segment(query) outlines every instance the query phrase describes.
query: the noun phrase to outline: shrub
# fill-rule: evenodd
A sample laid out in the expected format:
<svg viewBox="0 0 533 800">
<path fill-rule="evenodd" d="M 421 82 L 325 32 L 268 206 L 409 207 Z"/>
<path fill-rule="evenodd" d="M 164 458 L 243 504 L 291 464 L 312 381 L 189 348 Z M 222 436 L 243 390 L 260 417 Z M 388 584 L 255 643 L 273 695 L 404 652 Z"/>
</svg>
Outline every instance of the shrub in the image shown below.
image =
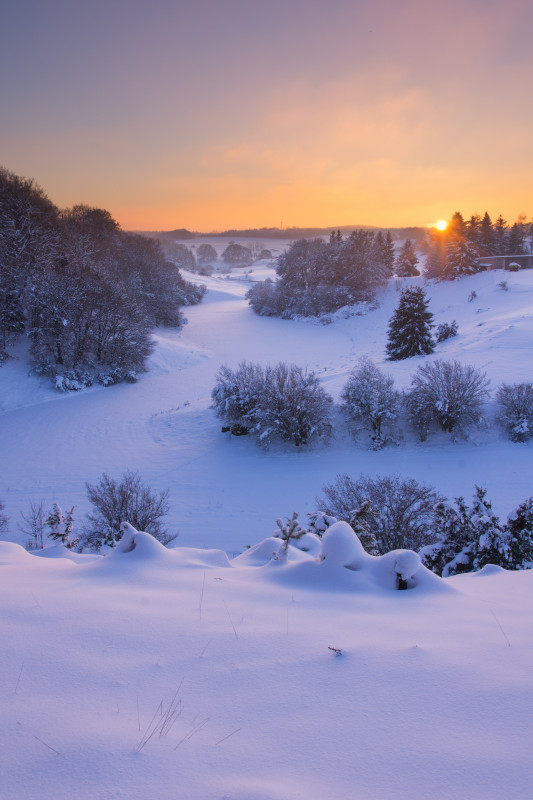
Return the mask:
<svg viewBox="0 0 533 800">
<path fill-rule="evenodd" d="M 149 487 L 145 485 L 137 472 L 127 471 L 119 482 L 104 473 L 96 484 L 86 484 L 88 498 L 94 510 L 87 515 L 88 523 L 82 536 L 82 545 L 98 551 L 103 545 L 113 547 L 122 536 L 120 528 L 122 522 L 128 522 L 137 530 L 149 533 L 165 545 L 177 537 L 168 533 L 161 520 L 169 511 L 168 490 L 157 494 Z"/>
<path fill-rule="evenodd" d="M 456 336 L 458 332 L 458 325 L 455 320 L 450 323 L 442 323 L 438 325 L 436 333 L 436 340 L 438 344 L 448 339 Z"/>
<path fill-rule="evenodd" d="M 434 488 L 417 482 L 413 479 L 402 479 L 399 475 L 370 477 L 362 475 L 355 481 L 346 474 L 340 474 L 334 482 L 323 487 L 324 496 L 317 499 L 317 505 L 328 514 L 350 523 L 358 535 L 367 551 L 382 554 L 397 549 L 419 549 L 433 540 L 434 506 L 443 501 Z M 366 530 L 369 538 L 361 535 Z"/>
<path fill-rule="evenodd" d="M 533 435 L 533 383 L 503 384 L 497 390 L 496 399 L 501 408 L 498 419 L 505 428 L 512 441 L 525 441 Z"/>
<path fill-rule="evenodd" d="M 311 438 L 329 435 L 331 431 L 330 413 L 332 401 L 321 386 L 316 375 L 293 364 L 289 365 L 283 363 L 263 369 L 260 365 L 242 362 L 235 372 L 226 366 L 221 367 L 217 375 L 217 382 L 212 391 L 212 407 L 229 428 L 236 426 L 243 427 L 266 445 L 276 438 L 299 446 L 307 443 Z"/>
<path fill-rule="evenodd" d="M 368 357 L 364 357 L 359 360 L 358 366 L 351 372 L 342 394 L 342 408 L 350 420 L 354 422 L 361 421 L 370 427 L 375 448 L 385 445 L 383 434 L 383 422 L 393 422 L 397 417 L 400 400 L 400 393 L 394 389 L 394 382 L 392 377 L 385 375 Z"/>
<path fill-rule="evenodd" d="M 406 397 L 406 404 L 410 421 L 418 431 L 421 439 L 425 439 L 430 426 L 433 421 L 437 423 L 443 431 L 464 433 L 469 426 L 480 422 L 482 418 L 481 407 L 488 394 L 489 381 L 484 373 L 469 365 L 463 365 L 457 361 L 438 360 L 419 366 L 411 382 L 411 388 Z"/>
</svg>

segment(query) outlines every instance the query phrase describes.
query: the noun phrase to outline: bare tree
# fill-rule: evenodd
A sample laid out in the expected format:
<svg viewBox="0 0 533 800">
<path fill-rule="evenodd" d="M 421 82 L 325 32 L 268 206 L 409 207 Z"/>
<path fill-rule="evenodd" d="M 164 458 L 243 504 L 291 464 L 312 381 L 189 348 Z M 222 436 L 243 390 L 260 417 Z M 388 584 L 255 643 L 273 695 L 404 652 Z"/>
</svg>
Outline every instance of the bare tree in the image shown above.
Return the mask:
<svg viewBox="0 0 533 800">
<path fill-rule="evenodd" d="M 92 512 L 87 515 L 88 524 L 82 537 L 82 544 L 94 550 L 99 550 L 103 545 L 114 546 L 121 537 L 120 524 L 127 521 L 138 530 L 148 532 L 165 545 L 177 537 L 168 533 L 161 520 L 169 511 L 168 490 L 158 494 L 144 484 L 138 472 L 127 471 L 119 482 L 104 472 L 97 484 L 86 484 L 87 494 L 93 508 Z"/>
<path fill-rule="evenodd" d="M 25 514 L 21 512 L 23 523 L 19 525 L 20 530 L 27 535 L 28 539 L 25 548 L 29 550 L 42 549 L 44 546 L 45 528 L 46 520 L 44 509 L 44 501 L 41 500 L 39 503 L 31 503 L 29 512 Z"/>
<path fill-rule="evenodd" d="M 443 501 L 434 488 L 420 483 L 413 479 L 402 479 L 399 475 L 370 477 L 362 475 L 355 481 L 346 474 L 339 474 L 334 482 L 323 487 L 324 496 L 317 499 L 317 506 L 338 519 L 348 521 L 357 532 L 354 522 L 358 522 L 361 515 L 360 510 L 365 509 L 365 525 L 375 542 L 378 552 L 383 554 L 392 550 L 402 548 L 417 550 L 433 540 L 434 509 L 436 504 Z"/>
</svg>

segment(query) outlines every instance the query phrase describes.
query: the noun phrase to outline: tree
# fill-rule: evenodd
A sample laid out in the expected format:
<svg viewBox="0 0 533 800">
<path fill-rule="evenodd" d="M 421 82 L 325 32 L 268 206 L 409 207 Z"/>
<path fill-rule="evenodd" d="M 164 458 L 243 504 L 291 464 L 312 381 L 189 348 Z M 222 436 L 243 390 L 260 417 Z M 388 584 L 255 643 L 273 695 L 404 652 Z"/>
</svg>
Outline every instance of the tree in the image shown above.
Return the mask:
<svg viewBox="0 0 533 800">
<path fill-rule="evenodd" d="M 48 535 L 55 541 L 59 541 L 68 548 L 71 549 L 78 544 L 79 538 L 71 539 L 74 523 L 74 507 L 64 514 L 60 506 L 56 503 L 54 503 L 51 511 L 45 521 L 45 525 L 49 527 L 50 531 Z"/>
<path fill-rule="evenodd" d="M 212 263 L 217 260 L 217 253 L 215 248 L 211 244 L 207 243 L 202 243 L 197 247 L 196 254 L 197 259 L 200 264 L 208 264 Z"/>
<path fill-rule="evenodd" d="M 472 274 L 479 271 L 478 253 L 473 247 L 465 236 L 458 233 L 452 233 L 448 241 L 447 248 L 447 257 L 444 276 L 448 279 L 454 279 L 460 276 L 465 275 Z"/>
<path fill-rule="evenodd" d="M 46 522 L 44 507 L 44 500 L 37 503 L 30 503 L 30 509 L 27 514 L 21 513 L 23 524 L 19 525 L 21 531 L 28 536 L 26 545 L 26 549 L 30 550 L 43 549 L 44 545 L 45 528 Z"/>
<path fill-rule="evenodd" d="M 436 360 L 419 366 L 411 382 L 411 388 L 406 397 L 406 403 L 410 420 L 419 431 L 421 438 L 425 439 L 430 424 L 435 421 L 442 431 L 452 433 L 457 431 L 464 434 L 468 427 L 481 421 L 482 417 L 481 407 L 488 395 L 488 387 L 490 383 L 485 373 L 469 365 L 464 365 L 457 361 Z"/>
<path fill-rule="evenodd" d="M 506 526 L 508 534 L 509 568 L 520 570 L 533 568 L 533 497 L 530 497 L 521 504 L 509 515 Z"/>
<path fill-rule="evenodd" d="M 388 341 L 386 349 L 389 360 L 400 360 L 414 356 L 433 352 L 434 344 L 431 333 L 433 314 L 427 310 L 429 302 L 422 287 L 408 287 L 401 292 L 399 305 L 389 323 L 388 334 Z"/>
<path fill-rule="evenodd" d="M 87 516 L 88 522 L 82 537 L 82 544 L 92 550 L 99 550 L 104 545 L 112 547 L 121 539 L 121 522 L 128 522 L 137 530 L 147 532 L 167 546 L 177 535 L 170 535 L 161 520 L 169 511 L 168 490 L 157 493 L 142 482 L 139 473 L 127 470 L 119 481 L 104 473 L 96 484 L 86 484 L 88 498 L 92 506 L 92 510 Z"/>
<path fill-rule="evenodd" d="M 489 214 L 486 211 L 480 223 L 478 242 L 478 249 L 480 256 L 492 256 L 495 252 L 494 232 L 491 219 Z"/>
<path fill-rule="evenodd" d="M 392 422 L 397 418 L 400 400 L 400 393 L 394 389 L 394 382 L 392 377 L 385 375 L 368 357 L 364 357 L 359 360 L 358 365 L 351 373 L 341 395 L 343 403 L 342 408 L 350 420 L 354 422 L 362 421 L 370 427 L 374 446 L 378 448 L 384 445 L 383 426 L 384 422 Z"/>
<path fill-rule="evenodd" d="M 220 368 L 212 394 L 212 405 L 218 416 L 224 420 L 227 429 L 239 434 L 248 432 L 265 445 L 276 439 L 291 442 L 296 446 L 307 444 L 311 438 L 328 436 L 331 431 L 331 411 L 332 399 L 322 388 L 316 375 L 293 364 L 280 363 L 273 367 L 268 365 L 265 370 L 258 364 L 242 362 L 235 371 L 226 366 Z"/>
<path fill-rule="evenodd" d="M 395 274 L 399 277 L 411 277 L 420 275 L 417 265 L 419 261 L 418 257 L 416 254 L 411 240 L 407 239 L 404 243 L 399 253 L 395 263 Z"/>
<path fill-rule="evenodd" d="M 231 241 L 222 253 L 222 259 L 229 264 L 240 266 L 249 266 L 253 261 L 253 255 L 250 249 L 242 245 Z"/>
<path fill-rule="evenodd" d="M 340 474 L 334 482 L 323 487 L 324 496 L 317 499 L 317 506 L 338 519 L 348 521 L 357 532 L 356 522 L 359 527 L 364 517 L 365 526 L 380 554 L 397 549 L 419 549 L 433 540 L 434 507 L 443 500 L 433 487 L 422 484 L 413 479 L 402 479 L 399 475 L 370 477 L 362 475 L 355 481 L 346 474 Z"/>
<path fill-rule="evenodd" d="M 501 408 L 498 418 L 499 422 L 505 427 L 511 440 L 516 442 L 525 441 L 533 435 L 533 382 L 514 384 L 501 384 L 496 393 L 496 399 Z"/>
</svg>

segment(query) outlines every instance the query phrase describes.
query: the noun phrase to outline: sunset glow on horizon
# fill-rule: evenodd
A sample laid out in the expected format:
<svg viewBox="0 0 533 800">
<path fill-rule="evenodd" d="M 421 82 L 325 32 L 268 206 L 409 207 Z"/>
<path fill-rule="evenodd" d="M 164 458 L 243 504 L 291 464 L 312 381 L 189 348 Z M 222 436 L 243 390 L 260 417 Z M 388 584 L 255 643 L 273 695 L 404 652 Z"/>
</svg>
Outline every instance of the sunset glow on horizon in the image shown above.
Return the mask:
<svg viewBox="0 0 533 800">
<path fill-rule="evenodd" d="M 249 0 L 213 0 L 96 1 L 89 5 L 23 0 L 4 9 L 0 38 L 0 65 L 5 79 L 1 94 L 0 163 L 10 171 L 35 179 L 60 208 L 82 203 L 108 209 L 125 230 L 161 230 L 177 228 L 206 231 L 253 227 L 326 226 L 356 224 L 386 227 L 421 226 L 429 219 L 451 218 L 453 212 L 501 214 L 512 223 L 521 214 L 533 215 L 531 140 L 533 109 L 523 95 L 533 76 L 530 34 L 533 24 L 533 8 L 528 0 L 514 0 L 504 9 L 493 0 L 439 2 L 346 0 L 273 0 L 267 4 Z"/>
</svg>

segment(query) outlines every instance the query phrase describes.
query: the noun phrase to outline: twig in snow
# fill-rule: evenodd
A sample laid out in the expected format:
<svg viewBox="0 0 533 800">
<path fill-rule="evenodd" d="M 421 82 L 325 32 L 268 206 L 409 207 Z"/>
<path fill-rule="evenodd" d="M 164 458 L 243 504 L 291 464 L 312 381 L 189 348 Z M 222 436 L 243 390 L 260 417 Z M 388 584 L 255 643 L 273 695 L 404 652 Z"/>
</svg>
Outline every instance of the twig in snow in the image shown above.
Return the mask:
<svg viewBox="0 0 533 800">
<path fill-rule="evenodd" d="M 334 652 L 336 656 L 341 656 L 343 651 L 341 649 L 329 646 L 328 645 L 328 649 Z"/>
<path fill-rule="evenodd" d="M 239 637 L 236 630 L 225 601 L 223 599 L 223 603 L 231 625 L 236 639 L 239 639 Z"/>
<path fill-rule="evenodd" d="M 492 614 L 493 614 L 494 618 L 500 629 L 509 647 L 511 647 L 510 641 L 509 640 L 506 634 L 493 609 L 490 609 Z"/>
<path fill-rule="evenodd" d="M 174 749 L 175 750 L 184 742 L 189 740 L 198 732 L 203 728 L 210 718 L 208 716 L 200 723 L 191 729 L 191 731 L 180 740 L 177 744 Z"/>
<path fill-rule="evenodd" d="M 15 695 L 17 693 L 19 686 L 22 674 L 24 667 L 24 662 L 22 662 L 17 681 L 14 691 Z"/>
<path fill-rule="evenodd" d="M 202 618 L 202 606 L 204 593 L 206 573 L 204 569 L 203 575 L 203 579 L 202 586 L 200 594 L 199 603 L 199 613 L 200 621 Z"/>
<path fill-rule="evenodd" d="M 236 733 L 242 730 L 242 728 L 238 728 L 221 739 L 214 744 L 214 746 L 216 746 L 225 741 L 235 734 Z"/>
<path fill-rule="evenodd" d="M 158 706 L 143 736 L 142 736 L 135 749 L 139 753 L 153 737 L 157 734 L 159 739 L 165 736 L 169 733 L 175 722 L 177 717 L 181 715 L 182 711 L 182 701 L 177 699 L 180 690 L 183 683 L 182 679 L 166 711 L 164 709 L 162 699 Z"/>
<path fill-rule="evenodd" d="M 51 746 L 49 745 L 37 736 L 33 734 L 32 734 L 35 739 L 51 750 L 58 755 L 62 755 L 61 753 Z"/>
</svg>

